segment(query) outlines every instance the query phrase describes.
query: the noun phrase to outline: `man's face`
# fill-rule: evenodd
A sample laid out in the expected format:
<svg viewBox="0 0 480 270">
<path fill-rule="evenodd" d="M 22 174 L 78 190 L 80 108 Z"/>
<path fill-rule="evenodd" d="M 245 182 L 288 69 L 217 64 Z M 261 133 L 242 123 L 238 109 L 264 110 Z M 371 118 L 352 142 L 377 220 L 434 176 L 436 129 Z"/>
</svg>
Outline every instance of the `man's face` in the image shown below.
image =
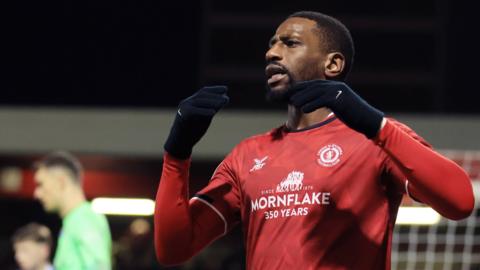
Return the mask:
<svg viewBox="0 0 480 270">
<path fill-rule="evenodd" d="M 268 97 L 275 100 L 284 100 L 286 92 L 295 82 L 316 79 L 324 79 L 323 68 L 325 59 L 325 55 L 322 51 L 318 32 L 319 30 L 315 21 L 303 18 L 292 17 L 286 20 L 279 26 L 275 34 L 270 41 L 270 47 L 266 54 L 267 66 L 265 70 L 267 78 Z"/>
<path fill-rule="evenodd" d="M 37 269 L 42 265 L 48 262 L 49 252 L 49 248 L 47 244 L 43 243 L 39 243 L 32 240 L 23 240 L 14 243 L 15 259 L 20 269 L 24 270 L 28 270 Z"/>
<path fill-rule="evenodd" d="M 62 191 L 61 186 L 61 179 L 59 179 L 61 176 L 59 172 L 55 169 L 49 169 L 44 167 L 40 167 L 35 173 L 34 178 L 36 185 L 34 193 L 34 197 L 40 201 L 46 211 L 55 213 L 59 211 L 60 195 Z"/>
</svg>

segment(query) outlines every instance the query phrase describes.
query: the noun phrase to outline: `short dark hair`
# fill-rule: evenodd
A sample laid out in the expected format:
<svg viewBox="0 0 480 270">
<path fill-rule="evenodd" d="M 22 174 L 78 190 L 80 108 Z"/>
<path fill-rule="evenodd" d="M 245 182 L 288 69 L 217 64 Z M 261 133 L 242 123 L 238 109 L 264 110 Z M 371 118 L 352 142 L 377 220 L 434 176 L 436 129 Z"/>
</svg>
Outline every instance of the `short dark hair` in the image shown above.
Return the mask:
<svg viewBox="0 0 480 270">
<path fill-rule="evenodd" d="M 80 184 L 82 180 L 83 172 L 83 168 L 79 160 L 74 156 L 68 152 L 64 151 L 57 151 L 49 154 L 44 157 L 38 161 L 34 165 L 35 169 L 39 169 L 41 167 L 50 168 L 59 167 L 68 171 L 72 176 L 76 182 Z"/>
<path fill-rule="evenodd" d="M 323 42 L 323 49 L 329 52 L 339 52 L 343 54 L 345 58 L 345 67 L 341 74 L 336 79 L 344 81 L 349 73 L 353 65 L 354 56 L 355 52 L 353 40 L 349 30 L 344 24 L 337 19 L 323 13 L 312 11 L 299 11 L 288 16 L 288 18 L 297 17 L 309 19 L 315 21 L 319 30 L 319 33 Z"/>
<path fill-rule="evenodd" d="M 39 243 L 44 243 L 51 247 L 52 247 L 52 238 L 50 229 L 46 226 L 38 223 L 30 223 L 24 226 L 23 226 L 16 230 L 11 239 L 14 244 L 19 242 L 24 241 L 30 240 Z"/>
</svg>

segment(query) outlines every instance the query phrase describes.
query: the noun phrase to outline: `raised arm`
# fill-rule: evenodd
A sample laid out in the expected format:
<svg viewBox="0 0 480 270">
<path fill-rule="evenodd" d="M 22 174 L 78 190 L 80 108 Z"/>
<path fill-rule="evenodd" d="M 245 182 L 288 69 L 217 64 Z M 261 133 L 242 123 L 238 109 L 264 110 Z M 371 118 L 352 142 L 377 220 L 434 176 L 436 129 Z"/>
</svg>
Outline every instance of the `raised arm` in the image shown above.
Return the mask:
<svg viewBox="0 0 480 270">
<path fill-rule="evenodd" d="M 329 107 L 338 118 L 351 128 L 363 134 L 368 138 L 376 141 L 407 177 L 411 195 L 432 207 L 445 217 L 455 220 L 465 218 L 472 212 L 474 204 L 474 197 L 471 182 L 464 170 L 454 163 L 421 143 L 384 118 L 383 113 L 370 105 L 355 93 L 349 86 L 342 82 L 326 80 L 313 80 L 299 83 L 289 90 L 291 104 L 300 109 L 305 113 L 311 112 L 322 107 Z"/>
<path fill-rule="evenodd" d="M 154 240 L 157 258 L 160 263 L 167 265 L 179 264 L 184 262 L 189 259 L 214 240 L 226 233 L 224 215 L 217 213 L 208 202 L 201 201 L 196 199 L 189 200 L 188 184 L 190 160 L 180 160 L 176 159 L 169 154 L 165 154 L 162 175 L 156 198 L 156 204 L 154 218 Z"/>
<path fill-rule="evenodd" d="M 464 170 L 452 161 L 443 156 L 422 144 L 393 122 L 385 119 L 384 124 L 382 128 L 374 140 L 389 156 L 392 160 L 408 179 L 406 186 L 407 190 L 412 197 L 429 205 L 445 217 L 455 220 L 466 218 L 471 214 L 474 206 L 474 200 L 473 191 L 470 179 Z"/>
<path fill-rule="evenodd" d="M 190 157 L 193 147 L 206 132 L 214 115 L 228 102 L 227 88 L 223 86 L 214 86 L 200 89 L 197 93 L 181 102 L 168 138 L 165 144 L 166 153 L 164 157 L 163 170 L 157 193 L 154 220 L 154 240 L 157 258 L 163 264 L 169 265 L 182 263 L 187 260 L 216 238 L 225 233 L 225 223 L 221 216 L 206 202 L 198 200 L 189 200 L 188 184 L 189 178 Z"/>
</svg>

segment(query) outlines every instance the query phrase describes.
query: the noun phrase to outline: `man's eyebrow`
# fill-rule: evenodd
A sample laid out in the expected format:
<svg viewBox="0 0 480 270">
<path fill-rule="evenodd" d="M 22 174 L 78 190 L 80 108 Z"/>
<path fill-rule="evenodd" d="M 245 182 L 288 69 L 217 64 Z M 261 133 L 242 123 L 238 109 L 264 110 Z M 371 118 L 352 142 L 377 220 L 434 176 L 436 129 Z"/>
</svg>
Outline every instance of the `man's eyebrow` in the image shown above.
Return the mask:
<svg viewBox="0 0 480 270">
<path fill-rule="evenodd" d="M 269 42 L 269 46 L 271 46 L 277 42 L 279 40 L 283 41 L 283 42 L 291 38 L 293 36 L 286 34 L 279 36 L 275 35 L 274 37 L 273 35 Z"/>
<path fill-rule="evenodd" d="M 268 44 L 270 45 L 268 46 L 271 46 L 278 40 L 276 36 L 272 36 L 270 39 Z"/>
</svg>

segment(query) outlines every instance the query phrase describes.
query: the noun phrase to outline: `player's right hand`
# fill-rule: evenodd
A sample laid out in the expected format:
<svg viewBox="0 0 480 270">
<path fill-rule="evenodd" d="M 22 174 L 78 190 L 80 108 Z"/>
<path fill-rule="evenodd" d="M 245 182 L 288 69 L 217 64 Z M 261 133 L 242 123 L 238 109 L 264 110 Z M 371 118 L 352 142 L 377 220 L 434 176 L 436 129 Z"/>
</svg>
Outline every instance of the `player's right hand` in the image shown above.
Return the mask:
<svg viewBox="0 0 480 270">
<path fill-rule="evenodd" d="M 180 159 L 186 159 L 190 157 L 193 147 L 202 137 L 206 132 L 211 122 L 214 115 L 224 106 L 229 103 L 229 98 L 227 94 L 228 87 L 224 86 L 208 86 L 202 88 L 193 95 L 181 101 L 178 108 L 176 116 L 169 135 L 165 143 L 164 147 L 167 152 L 173 156 Z"/>
</svg>

